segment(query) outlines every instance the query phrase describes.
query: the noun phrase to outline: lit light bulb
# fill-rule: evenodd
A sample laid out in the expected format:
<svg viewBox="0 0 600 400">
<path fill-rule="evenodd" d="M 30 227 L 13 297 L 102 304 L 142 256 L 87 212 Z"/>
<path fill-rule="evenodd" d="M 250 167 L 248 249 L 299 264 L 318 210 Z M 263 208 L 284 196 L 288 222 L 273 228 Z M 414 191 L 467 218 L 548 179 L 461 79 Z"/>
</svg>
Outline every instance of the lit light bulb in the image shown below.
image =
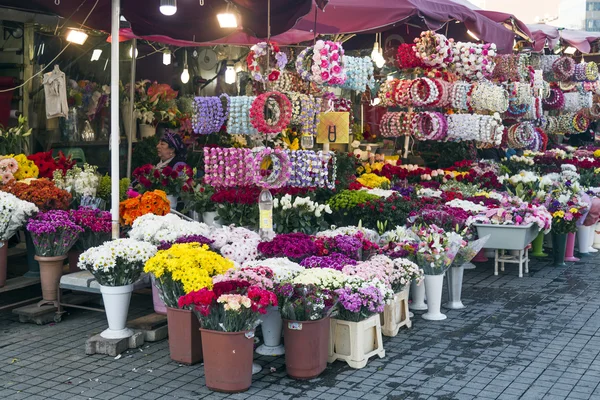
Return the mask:
<svg viewBox="0 0 600 400">
<path fill-rule="evenodd" d="M 380 54 L 379 55 L 375 61 L 377 68 L 381 68 L 385 65 L 385 61 L 384 57 Z"/>
<path fill-rule="evenodd" d="M 68 32 L 66 40 L 72 43 L 78 44 L 79 45 L 83 45 L 87 39 L 88 38 L 88 34 L 81 30 L 75 29 L 70 29 Z"/>
<path fill-rule="evenodd" d="M 379 53 L 379 44 L 380 43 L 376 42 L 374 44 L 373 50 L 371 54 L 371 58 L 374 62 L 378 57 Z"/>
<path fill-rule="evenodd" d="M 190 77 L 187 65 L 185 65 L 184 69 L 181 75 L 181 82 L 185 84 L 189 82 Z"/>
<path fill-rule="evenodd" d="M 100 49 L 94 49 L 92 54 L 91 61 L 97 61 L 99 60 L 102 53 L 102 50 Z"/>
<path fill-rule="evenodd" d="M 175 14 L 177 10 L 176 0 L 161 0 L 159 9 L 162 14 L 167 16 L 171 16 Z"/>
<path fill-rule="evenodd" d="M 235 70 L 233 66 L 228 66 L 226 67 L 225 76 L 225 83 L 230 84 L 232 84 L 236 82 L 236 74 Z"/>
<path fill-rule="evenodd" d="M 129 54 L 128 52 L 130 58 L 133 58 L 133 47 L 134 46 L 130 47 L 129 52 Z M 135 52 L 135 58 L 139 57 L 138 56 L 138 51 L 136 47 Z"/>
<path fill-rule="evenodd" d="M 169 50 L 165 50 L 165 51 L 163 54 L 163 64 L 166 65 L 170 65 L 171 63 L 171 53 Z"/>
</svg>

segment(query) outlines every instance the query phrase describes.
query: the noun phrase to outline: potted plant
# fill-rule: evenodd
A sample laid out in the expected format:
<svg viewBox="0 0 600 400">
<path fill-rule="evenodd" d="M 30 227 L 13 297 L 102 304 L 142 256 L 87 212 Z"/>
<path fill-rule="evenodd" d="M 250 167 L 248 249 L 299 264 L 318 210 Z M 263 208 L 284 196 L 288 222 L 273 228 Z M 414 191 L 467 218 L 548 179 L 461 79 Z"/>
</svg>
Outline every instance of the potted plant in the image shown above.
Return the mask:
<svg viewBox="0 0 600 400">
<path fill-rule="evenodd" d="M 70 210 L 70 216 L 75 223 L 84 230 L 79 236 L 78 240 L 68 254 L 69 266 L 69 270 L 71 273 L 80 271 L 77 264 L 80 255 L 86 250 L 93 247 L 99 246 L 105 242 L 111 240 L 112 224 L 112 218 L 110 212 L 100 210 L 87 207 L 80 207 L 75 210 Z"/>
<path fill-rule="evenodd" d="M 99 246 L 91 248 L 82 253 L 78 261 L 79 268 L 90 271 L 99 283 L 102 295 L 109 327 L 100 334 L 103 338 L 112 339 L 118 339 L 130 337 L 134 332 L 126 328 L 127 316 L 133 285 L 139 279 L 145 264 L 157 251 L 155 246 L 149 243 L 137 241 L 132 239 L 117 239 L 105 243 Z"/>
<path fill-rule="evenodd" d="M 276 356 L 284 354 L 284 348 L 281 344 L 282 323 L 282 319 L 278 308 L 274 306 L 267 308 L 267 313 L 261 319 L 261 327 L 263 335 L 263 344 L 256 349 L 257 354 Z M 274 273 L 270 268 L 258 265 L 256 266 L 248 266 L 237 269 L 232 269 L 221 275 L 218 275 L 213 278 L 214 283 L 231 280 L 243 280 L 248 282 L 252 285 L 263 289 L 273 291 L 274 287 Z"/>
<path fill-rule="evenodd" d="M 38 305 L 50 303 L 57 306 L 57 293 L 60 279 L 62 272 L 63 260 L 67 258 L 67 253 L 78 239 L 79 235 L 84 231 L 81 227 L 74 223 L 67 211 L 59 210 L 51 210 L 53 211 L 42 212 L 30 219 L 27 225 L 28 232 L 30 232 L 35 249 L 36 254 L 35 259 L 40 263 L 40 275 L 43 295 L 43 299 Z"/>
<path fill-rule="evenodd" d="M 413 230 L 419 238 L 419 246 L 416 255 L 417 264 L 423 269 L 425 277 L 425 289 L 427 300 L 428 311 L 422 317 L 428 320 L 443 320 L 447 317 L 440 312 L 441 302 L 442 288 L 445 271 L 449 268 L 459 249 L 462 242 L 462 237 L 454 232 L 446 232 L 434 224 L 427 226 L 414 226 Z"/>
<path fill-rule="evenodd" d="M 331 327 L 328 363 L 339 359 L 347 362 L 350 367 L 359 369 L 365 367 L 369 358 L 376 355 L 382 358 L 386 355 L 383 346 L 379 313 L 383 312 L 385 303 L 392 299 L 393 293 L 384 283 L 375 278 L 369 282 L 357 276 L 347 276 L 343 286 L 335 291 L 338 297 L 338 309 L 335 318 L 331 319 Z"/>
<path fill-rule="evenodd" d="M 0 191 L 0 281 L 0 288 L 5 285 L 7 277 L 7 261 L 8 241 L 19 229 L 23 227 L 29 218 L 34 214 L 38 212 L 38 208 L 34 204 L 19 199 L 14 195 Z"/>
<path fill-rule="evenodd" d="M 211 198 L 214 193 L 214 188 L 209 185 L 197 184 L 190 190 L 182 193 L 182 198 L 184 202 L 184 210 L 191 213 L 193 219 L 203 222 L 216 227 L 215 221 L 216 215 L 216 207 L 215 203 L 211 201 Z"/>
<path fill-rule="evenodd" d="M 285 353 L 286 371 L 293 379 L 311 379 L 321 374 L 326 368 L 328 356 L 330 328 L 330 316 L 335 308 L 335 295 L 332 291 L 312 285 L 286 283 L 277 286 L 276 292 L 278 297 L 279 309 L 282 316 L 285 342 Z"/>
<path fill-rule="evenodd" d="M 202 361 L 202 345 L 199 322 L 189 309 L 182 309 L 178 307 L 179 298 L 191 292 L 206 288 L 212 288 L 212 277 L 223 273 L 234 266 L 233 262 L 209 250 L 207 246 L 197 242 L 166 244 L 151 258 L 145 263 L 144 272 L 152 274 L 153 281 L 157 288 L 160 297 L 166 305 L 168 322 L 169 338 L 169 349 L 172 360 L 189 365 Z M 207 240 L 202 237 L 190 237 L 189 240 Z"/>
<path fill-rule="evenodd" d="M 267 307 L 277 304 L 277 298 L 273 292 L 251 286 L 247 281 L 236 280 L 220 282 L 214 285 L 212 290 L 205 288 L 188 294 L 180 298 L 179 303 L 180 308 L 189 307 L 193 309 L 201 322 L 202 342 L 206 385 L 210 390 L 229 393 L 233 393 L 246 391 L 251 386 L 254 336 L 254 330 L 258 322 L 259 317 L 267 312 Z"/>
</svg>

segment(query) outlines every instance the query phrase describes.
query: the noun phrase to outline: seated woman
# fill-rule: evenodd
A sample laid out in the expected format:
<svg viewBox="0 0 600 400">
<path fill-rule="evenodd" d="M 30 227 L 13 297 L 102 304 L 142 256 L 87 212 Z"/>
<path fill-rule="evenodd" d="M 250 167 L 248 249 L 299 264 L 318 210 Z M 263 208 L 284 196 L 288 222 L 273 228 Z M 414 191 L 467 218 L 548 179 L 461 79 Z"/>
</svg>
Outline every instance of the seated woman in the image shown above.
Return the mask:
<svg viewBox="0 0 600 400">
<path fill-rule="evenodd" d="M 156 165 L 157 168 L 161 169 L 168 166 L 172 168 L 181 163 L 185 163 L 185 159 L 187 148 L 180 135 L 167 129 L 166 130 L 156 147 L 160 160 Z"/>
</svg>

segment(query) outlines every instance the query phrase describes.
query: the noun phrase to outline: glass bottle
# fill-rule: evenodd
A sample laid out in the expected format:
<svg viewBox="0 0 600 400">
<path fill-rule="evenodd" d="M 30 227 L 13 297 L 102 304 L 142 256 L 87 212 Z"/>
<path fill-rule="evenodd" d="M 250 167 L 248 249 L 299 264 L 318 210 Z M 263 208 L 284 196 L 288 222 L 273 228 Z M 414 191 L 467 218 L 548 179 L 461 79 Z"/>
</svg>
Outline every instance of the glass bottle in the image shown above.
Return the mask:
<svg viewBox="0 0 600 400">
<path fill-rule="evenodd" d="M 262 241 L 268 241 L 272 240 L 275 235 L 273 229 L 273 198 L 271 193 L 269 189 L 264 188 L 261 192 L 259 198 L 259 235 Z"/>
</svg>

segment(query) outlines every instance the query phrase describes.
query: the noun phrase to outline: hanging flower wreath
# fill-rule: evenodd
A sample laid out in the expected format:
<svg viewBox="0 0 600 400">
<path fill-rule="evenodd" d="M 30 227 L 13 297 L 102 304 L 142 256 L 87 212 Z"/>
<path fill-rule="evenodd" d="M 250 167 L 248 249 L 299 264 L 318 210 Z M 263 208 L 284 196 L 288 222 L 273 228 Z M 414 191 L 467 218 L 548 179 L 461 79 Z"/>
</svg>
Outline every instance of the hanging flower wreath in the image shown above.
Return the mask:
<svg viewBox="0 0 600 400">
<path fill-rule="evenodd" d="M 425 31 L 421 33 L 420 37 L 415 39 L 415 55 L 422 60 L 425 65 L 436 67 L 438 66 L 445 67 L 453 60 L 452 47 L 453 39 L 447 39 L 444 35 L 436 33 L 432 31 Z"/>
<path fill-rule="evenodd" d="M 344 50 L 341 43 L 329 41 L 318 40 L 314 45 L 312 58 L 313 62 L 311 67 L 312 73 L 312 80 L 316 83 L 330 85 L 341 85 L 345 82 L 347 78 L 345 70 L 342 64 Z"/>
<path fill-rule="evenodd" d="M 397 51 L 396 60 L 398 68 L 403 69 L 407 69 L 423 67 L 423 63 L 421 59 L 416 55 L 415 50 L 415 44 L 402 43 L 404 44 L 400 44 Z"/>
<path fill-rule="evenodd" d="M 273 42 L 261 42 L 253 46 L 247 57 L 247 63 L 250 76 L 256 81 L 263 82 L 267 79 L 272 82 L 277 80 L 284 69 L 288 61 L 287 56 L 284 52 L 282 52 L 277 44 Z M 266 56 L 272 57 L 269 64 L 271 66 L 267 76 L 265 78 L 266 62 Z"/>
<path fill-rule="evenodd" d="M 474 79 L 481 79 L 492 74 L 495 66 L 493 57 L 496 55 L 496 45 L 492 43 L 480 44 L 465 42 L 456 42 L 453 47 L 454 66 L 457 73 L 465 78 Z"/>
<path fill-rule="evenodd" d="M 292 113 L 292 105 L 289 99 L 281 93 L 277 92 L 267 92 L 256 97 L 252 104 L 250 111 L 250 119 L 253 126 L 261 133 L 265 134 L 270 133 L 274 134 L 282 131 L 290 124 Z M 264 114 L 271 112 L 270 117 Z"/>
<path fill-rule="evenodd" d="M 280 188 L 283 186 L 290 180 L 292 165 L 286 152 L 279 149 L 264 148 L 262 149 L 257 149 L 252 162 L 253 180 L 254 184 L 261 188 L 274 189 Z M 269 161 L 272 168 L 271 172 L 268 175 L 263 173 L 263 166 L 265 161 Z"/>
<path fill-rule="evenodd" d="M 569 81 L 574 74 L 575 70 L 575 62 L 572 58 L 564 56 L 560 58 L 553 63 L 552 68 L 556 79 L 560 81 Z"/>
</svg>

